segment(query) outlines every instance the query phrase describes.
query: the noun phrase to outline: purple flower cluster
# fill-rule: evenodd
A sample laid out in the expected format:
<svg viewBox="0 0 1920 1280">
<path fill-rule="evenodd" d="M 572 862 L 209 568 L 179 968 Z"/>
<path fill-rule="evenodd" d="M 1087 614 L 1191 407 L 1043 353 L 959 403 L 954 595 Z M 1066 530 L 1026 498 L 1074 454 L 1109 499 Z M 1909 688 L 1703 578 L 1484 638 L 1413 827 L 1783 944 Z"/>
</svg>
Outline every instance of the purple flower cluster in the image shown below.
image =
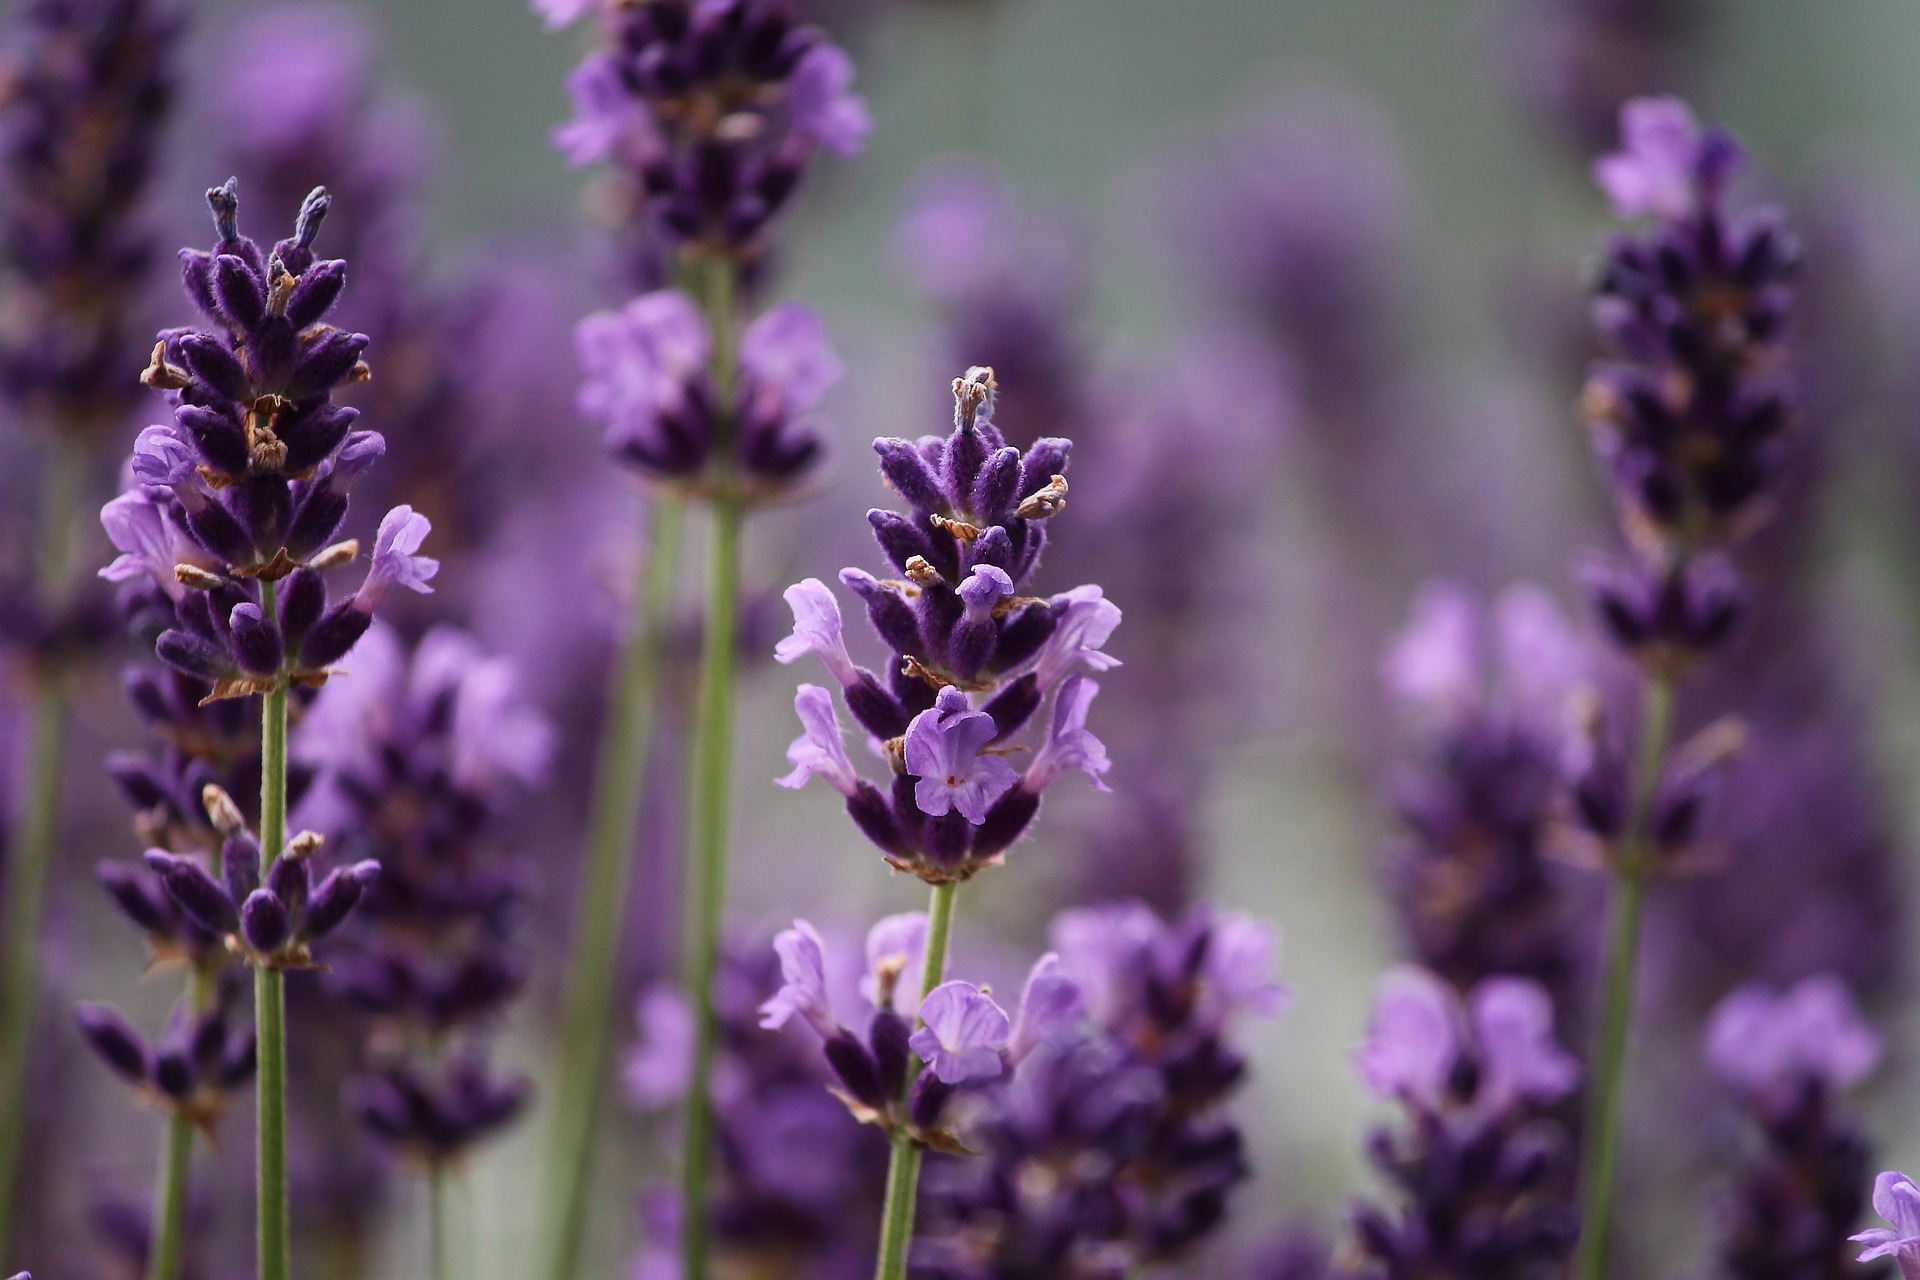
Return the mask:
<svg viewBox="0 0 1920 1280">
<path fill-rule="evenodd" d="M 1570 1202 L 1571 1140 L 1559 1111 L 1580 1080 L 1579 1064 L 1556 1044 L 1552 1005 L 1546 991 L 1528 978 L 1491 977 L 1474 986 L 1464 999 L 1432 972 L 1407 965 L 1390 971 L 1381 980 L 1356 1068 L 1371 1091 L 1404 1109 L 1402 1124 L 1376 1132 L 1369 1147 L 1374 1164 L 1401 1196 L 1398 1206 L 1360 1206 L 1353 1217 L 1360 1276 L 1390 1280 L 1436 1277 L 1478 1280 L 1521 1280 L 1563 1267 L 1575 1239 L 1577 1217 Z"/>
<path fill-rule="evenodd" d="M 174 96 L 174 61 L 183 15 L 169 0 L 28 0 L 12 14 L 0 82 L 0 180 L 4 182 L 4 214 L 0 214 L 0 287 L 9 301 L 0 318 L 0 392 L 14 417 L 34 427 L 94 438 L 123 426 L 140 393 L 125 371 L 138 352 L 142 288 L 156 252 L 139 212 L 159 154 L 157 140 Z"/>
<path fill-rule="evenodd" d="M 237 187 L 231 183 L 208 192 L 219 239 L 211 252 L 182 251 L 187 291 L 214 326 L 163 331 L 143 379 L 174 401 L 174 422 L 142 430 L 131 462 L 132 487 L 102 510 L 102 521 L 121 555 L 101 575 L 118 583 L 146 576 L 175 604 L 177 623 L 157 637 L 156 650 L 168 665 L 212 684 L 214 698 L 266 691 L 281 681 L 317 686 L 366 630 L 379 603 L 398 586 L 425 592 L 438 563 L 418 553 L 430 524 L 410 507 L 396 507 L 381 521 L 368 574 L 354 596 L 330 604 L 322 571 L 355 557 L 357 542 L 332 542 L 345 518 L 351 480 L 383 455 L 386 443 L 376 431 L 354 430 L 357 411 L 330 403 L 336 387 L 371 376 L 362 358 L 368 339 L 327 325 L 323 319 L 345 284 L 345 263 L 317 260 L 311 248 L 330 202 L 318 188 L 303 206 L 294 235 L 266 251 L 239 233 Z"/>
<path fill-rule="evenodd" d="M 575 116 L 556 131 L 553 140 L 572 165 L 611 161 L 625 182 L 624 201 L 632 212 L 622 222 L 644 224 L 659 243 L 677 248 L 705 249 L 748 261 L 758 254 L 764 230 L 787 203 L 821 147 L 842 155 L 856 154 L 871 126 L 863 100 L 852 92 L 852 60 L 817 27 L 798 21 L 790 0 L 662 0 L 638 6 L 606 0 L 534 0 L 550 27 L 565 26 L 591 10 L 599 20 L 605 41 L 568 78 Z"/>
<path fill-rule="evenodd" d="M 1577 1004 L 1570 996 L 1583 959 L 1549 851 L 1562 817 L 1564 771 L 1572 742 L 1571 695 L 1592 672 L 1593 656 L 1547 595 L 1534 588 L 1510 587 L 1488 612 L 1455 583 L 1434 583 L 1423 593 L 1385 665 L 1387 681 L 1415 723 L 1419 754 L 1394 778 L 1393 801 L 1404 830 L 1391 855 L 1389 881 L 1411 957 L 1464 993 L 1497 974 L 1532 979 L 1551 993 L 1563 1020 Z"/>
<path fill-rule="evenodd" d="M 1776 209 L 1730 210 L 1727 191 L 1744 155 L 1725 131 L 1699 126 L 1686 106 L 1675 99 L 1639 99 L 1622 108 L 1623 150 L 1597 160 L 1594 173 L 1621 217 L 1647 219 L 1645 230 L 1616 236 L 1607 246 L 1597 282 L 1594 316 L 1617 356 L 1595 368 L 1584 395 L 1585 411 L 1636 555 L 1595 573 L 1590 586 L 1615 643 L 1656 669 L 1672 670 L 1725 642 L 1739 619 L 1744 588 L 1721 553 L 1762 518 L 1783 457 L 1782 435 L 1793 417 L 1793 396 L 1781 343 L 1790 311 L 1797 246 Z"/>
<path fill-rule="evenodd" d="M 511 663 L 485 654 L 471 637 L 445 625 L 428 633 L 410 655 L 392 631 L 376 626 L 354 652 L 348 675 L 316 699 L 294 744 L 294 754 L 316 770 L 316 785 L 300 816 L 329 830 L 339 844 L 380 869 L 360 918 L 337 946 L 325 987 L 348 1008 L 370 1021 L 363 1073 L 347 1084 L 350 1108 L 367 1130 L 434 1163 L 452 1159 L 517 1115 L 528 1093 L 525 1081 L 500 1076 L 485 1064 L 485 1036 L 523 982 L 525 964 L 516 944 L 516 921 L 529 876 L 521 859 L 501 853 L 498 832 L 515 788 L 541 783 L 553 745 L 552 726 L 519 698 Z"/>
<path fill-rule="evenodd" d="M 1271 977 L 1276 945 L 1272 931 L 1245 917 L 1197 910 L 1171 925 L 1137 902 L 1063 911 L 1052 923 L 1053 952 L 1036 965 L 1011 1036 L 1012 1072 L 981 1096 L 978 1116 L 962 1133 L 984 1158 L 941 1165 L 929 1171 L 928 1224 L 914 1253 L 914 1274 L 933 1280 L 1010 1280 L 1057 1276 L 1120 1277 L 1175 1260 L 1213 1232 L 1224 1219 L 1229 1192 L 1249 1174 L 1240 1133 L 1221 1107 L 1244 1078 L 1245 1064 L 1229 1035 L 1240 1015 L 1274 1016 L 1285 1007 L 1289 993 Z"/>
<path fill-rule="evenodd" d="M 671 289 L 643 294 L 621 309 L 588 315 L 576 329 L 576 348 L 585 377 L 576 400 L 581 414 L 606 426 L 608 450 L 621 462 L 658 481 L 697 493 L 729 492 L 750 501 L 777 497 L 803 480 L 822 454 L 822 432 L 813 412 L 843 371 L 816 312 L 800 304 L 782 304 L 765 311 L 740 337 L 738 380 L 729 397 L 716 387 L 708 322 L 691 296 Z"/>
<path fill-rule="evenodd" d="M 1848 1243 L 1866 1207 L 1870 1148 L 1840 1105 L 1840 1096 L 1870 1074 L 1881 1058 L 1881 1039 L 1862 1019 L 1844 985 L 1823 975 L 1778 992 L 1754 984 L 1729 994 L 1710 1016 L 1703 1039 L 1707 1065 L 1747 1117 L 1735 1181 L 1724 1201 L 1718 1272 L 1732 1280 L 1811 1280 L 1818 1276 L 1858 1280 L 1887 1272 L 1888 1268 L 1855 1266 Z"/>
<path fill-rule="evenodd" d="M 893 865 L 935 883 L 961 881 L 999 860 L 1034 818 L 1044 790 L 1068 770 L 1081 769 L 1099 788 L 1109 765 L 1103 745 L 1085 728 L 1089 706 L 1099 686 L 1074 668 L 1106 670 L 1118 663 L 1100 649 L 1120 620 L 1120 611 L 1093 585 L 1041 599 L 1022 593 L 1046 545 L 1046 521 L 1065 506 L 1068 440 L 1044 437 L 1024 451 L 1008 446 L 992 422 L 993 372 L 978 367 L 954 382 L 955 426 L 951 436 L 876 440 L 882 473 L 911 511 L 872 510 L 868 517 L 881 548 L 901 578 L 880 580 L 860 569 L 843 569 L 840 581 L 864 600 L 870 623 L 892 653 L 885 682 L 850 657 L 835 595 L 815 578 L 787 589 L 796 629 L 775 651 L 782 663 L 816 653 L 840 686 L 848 708 L 892 770 L 887 791 L 859 776 L 847 752 L 832 695 L 822 687 L 802 684 L 794 702 L 804 730 L 787 751 L 795 770 L 779 781 L 794 788 L 817 776 L 844 795 L 852 819 Z M 1022 771 L 1009 762 L 1011 741 L 1053 695 L 1046 737 Z"/>
<path fill-rule="evenodd" d="M 196 1014 L 185 1001 L 176 1006 L 162 1035 L 152 1045 L 115 1009 L 105 1004 L 81 1004 L 75 1011 L 76 1022 L 89 1047 L 144 1100 L 184 1115 L 210 1140 L 226 1105 L 227 1093 L 251 1080 L 255 1070 L 255 1038 L 251 1026 L 233 1028 L 232 994 L 238 989 L 224 983 L 218 1000 L 209 1008 Z"/>
</svg>

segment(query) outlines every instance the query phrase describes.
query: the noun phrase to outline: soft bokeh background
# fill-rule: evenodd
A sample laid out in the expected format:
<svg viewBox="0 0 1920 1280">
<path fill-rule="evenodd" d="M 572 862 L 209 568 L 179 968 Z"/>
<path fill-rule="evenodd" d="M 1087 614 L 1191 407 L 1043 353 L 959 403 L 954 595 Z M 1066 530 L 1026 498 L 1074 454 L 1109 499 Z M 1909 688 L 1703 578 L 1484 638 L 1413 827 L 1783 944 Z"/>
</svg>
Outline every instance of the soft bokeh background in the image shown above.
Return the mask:
<svg viewBox="0 0 1920 1280">
<path fill-rule="evenodd" d="M 998 6 L 893 0 L 847 29 L 877 126 L 865 156 L 828 167 L 800 204 L 781 292 L 823 309 L 850 370 L 834 405 L 842 436 L 823 504 L 838 504 L 848 536 L 823 542 L 819 515 L 781 514 L 756 531 L 749 574 L 763 588 L 843 564 L 873 492 L 864 439 L 938 429 L 943 391 L 927 321 L 885 251 L 914 174 L 929 158 L 961 148 L 989 156 L 1023 199 L 1064 201 L 1079 212 L 1094 282 L 1091 335 L 1113 368 L 1215 318 L 1167 249 L 1165 157 L 1211 127 L 1260 103 L 1304 92 L 1353 94 L 1379 112 L 1403 167 L 1412 225 L 1404 299 L 1412 362 L 1434 387 L 1432 404 L 1413 408 L 1440 495 L 1458 504 L 1466 562 L 1435 566 L 1426 547 L 1309 571 L 1330 537 L 1313 493 L 1281 476 L 1238 557 L 1267 625 L 1249 638 L 1253 729 L 1232 725 L 1205 876 L 1213 897 L 1278 923 L 1298 1004 L 1283 1020 L 1254 1030 L 1255 1077 L 1238 1106 L 1252 1130 L 1259 1179 L 1242 1191 L 1236 1218 L 1249 1231 L 1296 1212 L 1332 1225 L 1344 1197 L 1365 1180 L 1358 1141 L 1369 1107 L 1346 1067 L 1374 978 L 1392 953 L 1371 873 L 1384 829 L 1376 782 L 1345 747 L 1344 710 L 1313 674 L 1331 642 L 1319 620 L 1369 572 L 1404 590 L 1435 567 L 1493 586 L 1528 575 L 1571 602 L 1570 552 L 1598 536 L 1600 499 L 1570 405 L 1578 387 L 1526 342 L 1522 280 L 1571 289 L 1607 216 L 1580 167 L 1506 92 L 1498 50 L 1510 4 L 1389 0 L 1003 0 Z M 1865 166 L 1900 193 L 1920 172 L 1920 11 L 1906 0 L 1848 0 L 1842 8 L 1790 0 L 1741 0 L 1721 6 L 1686 88 L 1706 116 L 1727 120 L 1758 154 L 1765 183 L 1789 194 L 1815 190 L 1835 165 Z M 384 33 L 387 73 L 424 94 L 440 117 L 449 156 L 433 208 L 434 253 L 451 263 L 483 232 L 556 242 L 581 233 L 580 180 L 547 145 L 547 131 L 569 111 L 561 82 L 580 52 L 574 32 L 554 37 L 513 0 L 387 0 L 368 14 Z M 1821 554 L 1859 685 L 1869 689 L 1881 769 L 1905 823 L 1917 816 L 1904 780 L 1920 774 L 1920 685 L 1914 681 L 1915 557 L 1892 453 L 1913 423 L 1887 420 L 1860 431 L 1843 452 Z M 741 705 L 736 901 L 743 920 L 772 927 L 797 914 L 852 922 L 918 904 L 918 885 L 887 876 L 821 788 L 797 796 L 768 786 L 790 733 L 790 674 L 761 669 Z M 475 1229 L 471 1275 L 492 1278 L 527 1274 L 545 1110 L 479 1159 L 465 1191 Z M 969 902 L 962 949 L 1029 946 L 1032 922 L 1019 914 L 1021 866 Z M 1895 1063 L 1871 1105 L 1892 1165 L 1920 1163 L 1920 1126 L 1901 1080 L 1912 1022 L 1890 1029 Z M 1889 297 L 1866 323 L 1913 318 L 1920 261 L 1891 261 L 1881 280 Z M 145 1177 L 147 1123 L 102 1089 L 95 1124 L 140 1126 L 125 1173 Z M 608 1180 L 603 1251 L 627 1234 L 631 1183 Z M 411 1269 L 412 1223 L 396 1222 L 386 1275 Z M 504 1055 L 537 1069 L 540 1043 L 529 1032 Z M 526 422 L 526 433 L 585 433 L 577 422 Z M 1909 328 L 1873 340 L 1920 354 Z M 241 7 L 204 4 L 203 30 Z M 214 178 L 180 166 L 183 193 Z"/>
</svg>

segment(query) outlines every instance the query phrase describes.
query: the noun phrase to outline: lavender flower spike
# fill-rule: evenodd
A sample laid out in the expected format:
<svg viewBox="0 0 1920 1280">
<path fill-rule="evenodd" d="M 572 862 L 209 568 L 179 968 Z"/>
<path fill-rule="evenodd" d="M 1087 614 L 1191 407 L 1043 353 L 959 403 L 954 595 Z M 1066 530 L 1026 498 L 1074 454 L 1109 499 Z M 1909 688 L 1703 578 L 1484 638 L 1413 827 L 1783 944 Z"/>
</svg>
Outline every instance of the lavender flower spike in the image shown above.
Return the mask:
<svg viewBox="0 0 1920 1280">
<path fill-rule="evenodd" d="M 1011 1025 L 1007 1016 L 991 998 L 969 983 L 951 981 L 934 989 L 921 1005 L 920 1016 L 924 1025 L 912 1035 L 909 1047 L 927 1063 L 940 1081 L 950 1085 L 996 1077 L 1003 1069 L 1002 1051 L 1006 1048 Z"/>
<path fill-rule="evenodd" d="M 1850 1238 L 1867 1246 L 1858 1256 L 1858 1261 L 1864 1262 L 1885 1257 L 1896 1257 L 1904 1280 L 1920 1280 L 1920 1187 L 1905 1174 L 1895 1171 L 1884 1171 L 1875 1180 L 1872 1202 L 1875 1212 L 1891 1224 L 1891 1228 L 1871 1228 Z"/>
</svg>

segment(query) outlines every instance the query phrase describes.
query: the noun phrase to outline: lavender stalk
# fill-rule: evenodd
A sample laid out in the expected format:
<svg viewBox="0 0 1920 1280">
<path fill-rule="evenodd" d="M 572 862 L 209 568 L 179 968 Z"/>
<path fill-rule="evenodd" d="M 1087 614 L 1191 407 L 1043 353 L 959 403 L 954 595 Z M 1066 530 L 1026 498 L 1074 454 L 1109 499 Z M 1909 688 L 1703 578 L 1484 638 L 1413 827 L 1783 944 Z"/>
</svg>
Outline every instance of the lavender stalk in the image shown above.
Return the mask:
<svg viewBox="0 0 1920 1280">
<path fill-rule="evenodd" d="M 67 705 L 64 666 L 83 654 L 85 600 L 72 583 L 74 522 L 98 448 L 125 424 L 140 391 L 122 372 L 133 353 L 153 250 L 140 213 L 172 98 L 172 65 L 181 19 L 166 0 L 35 1 L 12 14 L 0 58 L 0 288 L 9 299 L 8 318 L 0 324 L 0 398 L 11 421 L 44 431 L 49 466 L 42 480 L 33 558 L 11 612 L 29 621 L 27 634 L 5 637 L 27 649 L 34 673 L 25 768 L 9 849 L 6 917 L 0 927 L 0 1254 L 8 1254 L 38 1000 L 40 925 L 48 873 L 57 848 Z"/>
<path fill-rule="evenodd" d="M 876 1270 L 877 1278 L 905 1277 L 907 1253 L 913 1237 L 919 1175 L 922 1158 L 921 1146 L 905 1132 L 892 1138 Z M 943 982 L 958 884 L 944 883 L 932 886 L 928 918 L 928 939 L 920 990 L 932 991 Z M 923 1066 L 917 1054 L 910 1058 L 906 1079 L 917 1079 Z"/>
<path fill-rule="evenodd" d="M 711 1118 L 708 1088 L 717 1032 L 713 992 L 725 892 L 740 536 L 747 509 L 789 491 L 817 459 L 821 442 L 796 420 L 839 374 L 811 315 L 796 307 L 776 307 L 738 334 L 740 282 L 760 275 L 771 227 L 821 147 L 846 155 L 856 152 L 869 126 L 863 102 L 850 91 L 852 61 L 817 28 L 797 22 L 787 5 L 760 0 L 704 7 L 677 0 L 642 6 L 537 0 L 551 27 L 595 10 L 607 41 L 569 78 L 577 115 L 554 136 L 573 164 L 612 160 L 621 200 L 634 214 L 627 238 L 660 260 L 639 275 L 667 276 L 669 262 L 699 288 L 699 303 L 672 289 L 644 294 L 619 314 L 589 317 L 578 337 L 590 380 L 580 395 L 583 412 L 606 423 L 615 453 L 665 489 L 702 500 L 710 514 L 705 626 L 691 754 L 691 801 L 683 909 L 684 974 L 694 1001 L 694 1071 L 684 1128 L 682 1268 L 689 1280 L 704 1280 L 709 1243 L 706 1194 Z M 570 1105 L 586 1115 L 563 1117 L 549 1261 L 551 1280 L 570 1280 L 577 1259 L 591 1156 L 591 1123 L 604 1082 L 605 1031 L 570 1045 L 562 1073 L 592 1086 Z M 594 1016 L 609 1024 L 613 946 L 603 938 L 575 961 L 582 1019 L 588 998 L 604 999 Z M 790 378 L 769 362 L 781 352 L 804 360 Z"/>
</svg>

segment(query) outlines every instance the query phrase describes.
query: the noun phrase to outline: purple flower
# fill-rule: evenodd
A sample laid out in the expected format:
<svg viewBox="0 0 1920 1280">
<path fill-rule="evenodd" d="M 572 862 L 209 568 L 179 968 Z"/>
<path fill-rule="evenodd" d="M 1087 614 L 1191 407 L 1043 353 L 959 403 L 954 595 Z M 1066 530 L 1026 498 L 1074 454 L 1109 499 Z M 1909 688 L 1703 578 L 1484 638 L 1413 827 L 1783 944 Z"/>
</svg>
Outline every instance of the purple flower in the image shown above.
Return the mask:
<svg viewBox="0 0 1920 1280">
<path fill-rule="evenodd" d="M 1016 1064 L 1038 1047 L 1063 1043 L 1086 1021 L 1086 1008 L 1078 985 L 1066 972 L 1057 953 L 1049 952 L 1040 958 L 1029 972 L 1008 1039 L 1007 1050 L 1009 1060 Z"/>
<path fill-rule="evenodd" d="M 836 706 L 829 691 L 819 686 L 804 684 L 797 689 L 794 706 L 803 726 L 803 733 L 788 746 L 787 758 L 795 766 L 792 772 L 776 779 L 779 786 L 798 789 L 816 775 L 850 799 L 859 787 L 860 780 L 845 749 Z"/>
<path fill-rule="evenodd" d="M 1620 110 L 1621 150 L 1595 160 L 1592 172 L 1620 217 L 1633 217 L 1645 214 L 1667 219 L 1680 219 L 1692 210 L 1696 171 L 1705 134 L 1687 104 L 1670 96 L 1631 99 Z"/>
<path fill-rule="evenodd" d="M 195 483 L 197 478 L 198 453 L 173 425 L 153 425 L 142 429 L 136 438 L 129 466 L 134 478 L 143 484 L 167 487 Z"/>
<path fill-rule="evenodd" d="M 777 1029 L 785 1025 L 796 1013 L 802 1017 L 826 1040 L 832 1040 L 840 1031 L 829 1007 L 826 984 L 824 943 L 811 923 L 796 919 L 793 927 L 776 935 L 774 947 L 780 961 L 783 984 L 777 992 L 760 1006 L 760 1026 L 765 1029 Z"/>
<path fill-rule="evenodd" d="M 575 330 L 576 352 L 584 377 L 576 402 L 582 415 L 606 424 L 612 444 L 649 432 L 660 415 L 677 413 L 685 403 L 690 382 L 705 368 L 709 357 L 709 339 L 705 321 L 696 303 L 683 291 L 668 289 L 643 294 L 618 311 L 598 312 L 584 318 Z"/>
<path fill-rule="evenodd" d="M 842 631 L 842 617 L 832 590 L 817 578 L 808 578 L 787 588 L 782 595 L 794 614 L 794 632 L 776 645 L 775 656 L 780 663 L 789 664 L 809 653 L 818 654 L 836 680 L 844 686 L 858 683 L 859 672 L 846 648 Z"/>
<path fill-rule="evenodd" d="M 965 694 L 951 687 L 941 690 L 935 705 L 915 717 L 905 733 L 904 758 L 906 772 L 916 779 L 915 802 L 924 813 L 937 817 L 956 809 L 976 826 L 984 823 L 991 805 L 1015 785 L 1019 774 L 1003 757 L 983 750 L 1000 735 L 993 717 L 971 709 Z"/>
<path fill-rule="evenodd" d="M 123 493 L 103 506 L 100 518 L 111 542 L 121 554 L 98 573 L 101 578 L 118 583 L 135 580 L 144 574 L 173 600 L 181 600 L 185 590 L 174 572 L 176 563 L 195 563 L 203 556 L 170 520 L 164 508 L 137 489 Z"/>
<path fill-rule="evenodd" d="M 869 930 L 865 943 L 866 971 L 860 979 L 860 993 L 875 1008 L 887 1004 L 903 1009 L 916 1007 L 922 998 L 922 983 L 929 922 L 925 912 L 909 912 L 884 917 Z"/>
<path fill-rule="evenodd" d="M 821 43 L 805 53 L 794 66 L 789 83 L 787 107 L 795 129 L 842 157 L 857 155 L 872 125 L 864 99 L 851 91 L 854 70 L 851 58 L 837 46 Z"/>
<path fill-rule="evenodd" d="M 956 594 L 962 599 L 967 619 L 978 622 L 989 619 L 995 606 L 1002 600 L 1014 594 L 1014 584 L 1004 570 L 992 565 L 982 564 L 974 567 L 968 578 L 956 588 Z"/>
<path fill-rule="evenodd" d="M 1416 600 L 1411 619 L 1395 641 L 1381 670 L 1392 693 L 1407 703 L 1451 715 L 1477 701 L 1482 689 L 1480 622 L 1473 601 L 1465 589 L 1449 580 L 1427 583 Z"/>
<path fill-rule="evenodd" d="M 1465 1043 L 1466 1031 L 1457 995 L 1434 975 L 1416 966 L 1396 966 L 1380 978 L 1369 1017 L 1367 1038 L 1356 1054 L 1356 1067 L 1365 1084 L 1380 1098 L 1402 1098 L 1417 1106 L 1437 1110 L 1443 1104 L 1454 1067 Z"/>
<path fill-rule="evenodd" d="M 912 1034 L 910 1045 L 944 1084 L 955 1085 L 972 1080 L 990 1079 L 1000 1074 L 1004 1066 L 1002 1055 L 1011 1029 L 1008 1017 L 993 1000 L 971 984 L 951 981 L 934 989 L 921 1004 L 919 1015 L 924 1025 Z"/>
<path fill-rule="evenodd" d="M 1104 746 L 1085 726 L 1090 704 L 1099 690 L 1099 684 L 1076 672 L 1060 685 L 1054 701 L 1047 739 L 1030 764 L 1022 780 L 1022 785 L 1028 792 L 1039 793 L 1066 771 L 1077 768 L 1083 771 L 1096 789 L 1105 792 L 1111 790 L 1100 777 L 1112 767 Z"/>
<path fill-rule="evenodd" d="M 631 164 L 658 152 L 660 145 L 657 129 L 651 117 L 629 97 L 617 61 L 609 54 L 592 54 L 568 75 L 567 86 L 574 108 L 574 117 L 552 130 L 552 141 L 572 168 L 611 159 Z"/>
<path fill-rule="evenodd" d="M 1725 997 L 1710 1014 L 1703 1039 L 1707 1066 L 1725 1083 L 1749 1095 L 1787 1095 L 1812 1082 L 1833 1093 L 1849 1089 L 1870 1075 L 1882 1056 L 1882 1039 L 1862 1017 L 1846 986 L 1832 975 L 1816 975 L 1780 992 L 1755 983 L 1744 986 Z"/>
<path fill-rule="evenodd" d="M 1549 1104 L 1569 1094 L 1580 1079 L 1579 1063 L 1554 1040 L 1552 1004 L 1544 988 L 1529 979 L 1497 976 L 1480 981 L 1468 998 L 1468 1016 L 1478 1045 L 1482 1076 L 1475 1099 L 1477 1107 L 1498 1113 L 1521 1101 Z"/>
<path fill-rule="evenodd" d="M 475 640 L 446 626 L 429 633 L 420 643 L 424 654 L 436 643 L 456 643 L 460 648 L 458 681 L 454 687 L 452 779 L 457 786 L 472 793 L 483 793 L 504 777 L 531 787 L 543 782 L 558 742 L 554 726 L 545 714 L 522 700 L 518 672 L 510 658 L 481 656 Z"/>
<path fill-rule="evenodd" d="M 1035 670 L 1041 689 L 1051 688 L 1080 662 L 1096 673 L 1120 666 L 1120 661 L 1100 651 L 1121 620 L 1121 610 L 1105 598 L 1099 586 L 1085 585 L 1053 597 L 1050 603 L 1062 612 L 1053 632 L 1039 656 Z"/>
<path fill-rule="evenodd" d="M 1259 1017 L 1276 1017 L 1285 1011 L 1292 999 L 1291 989 L 1273 976 L 1278 964 L 1279 941 L 1277 931 L 1270 925 L 1242 914 L 1226 913 L 1212 920 L 1204 967 L 1209 1008 L 1205 1016 L 1214 1026 L 1223 1026 L 1230 1017 L 1244 1013 Z"/>
<path fill-rule="evenodd" d="M 431 529 L 429 519 L 404 504 L 392 509 L 383 518 L 378 528 L 368 574 L 355 598 L 355 606 L 363 612 L 372 613 L 395 586 L 402 586 L 419 593 L 428 594 L 434 589 L 427 583 L 438 573 L 439 561 L 417 554 Z"/>
<path fill-rule="evenodd" d="M 1876 1177 L 1872 1201 L 1876 1213 L 1892 1224 L 1891 1228 L 1873 1228 L 1854 1235 L 1850 1239 L 1868 1246 L 1857 1258 L 1862 1262 L 1890 1256 L 1897 1258 L 1904 1280 L 1920 1280 L 1920 1188 L 1906 1174 L 1886 1170 Z"/>
<path fill-rule="evenodd" d="M 813 308 L 797 303 L 782 303 L 769 309 L 746 328 L 741 337 L 739 357 L 742 375 L 749 383 L 744 399 L 757 411 L 796 414 L 813 408 L 844 374 L 844 366 L 830 344 L 823 320 Z"/>
<path fill-rule="evenodd" d="M 1545 591 L 1525 583 L 1505 589 L 1495 601 L 1488 620 L 1477 601 L 1459 584 L 1439 579 L 1424 586 L 1406 628 L 1397 637 L 1382 668 L 1390 691 L 1420 714 L 1450 725 L 1485 709 L 1498 709 L 1526 726 L 1553 738 L 1563 735 L 1570 694 L 1591 675 L 1596 660 L 1591 648 Z"/>
</svg>

